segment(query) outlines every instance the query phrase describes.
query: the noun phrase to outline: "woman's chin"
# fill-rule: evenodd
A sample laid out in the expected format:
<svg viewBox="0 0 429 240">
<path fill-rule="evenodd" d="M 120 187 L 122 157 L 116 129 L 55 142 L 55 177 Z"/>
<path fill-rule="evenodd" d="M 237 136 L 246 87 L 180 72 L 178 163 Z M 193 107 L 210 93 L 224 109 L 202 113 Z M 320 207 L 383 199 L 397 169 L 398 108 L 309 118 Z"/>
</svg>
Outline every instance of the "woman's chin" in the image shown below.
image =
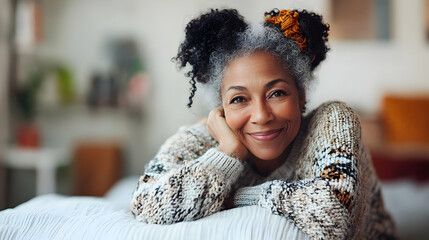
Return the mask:
<svg viewBox="0 0 429 240">
<path fill-rule="evenodd" d="M 258 159 L 261 160 L 266 161 L 270 161 L 278 158 L 283 153 L 281 152 L 261 151 L 255 152 L 251 151 L 253 157 Z"/>
</svg>

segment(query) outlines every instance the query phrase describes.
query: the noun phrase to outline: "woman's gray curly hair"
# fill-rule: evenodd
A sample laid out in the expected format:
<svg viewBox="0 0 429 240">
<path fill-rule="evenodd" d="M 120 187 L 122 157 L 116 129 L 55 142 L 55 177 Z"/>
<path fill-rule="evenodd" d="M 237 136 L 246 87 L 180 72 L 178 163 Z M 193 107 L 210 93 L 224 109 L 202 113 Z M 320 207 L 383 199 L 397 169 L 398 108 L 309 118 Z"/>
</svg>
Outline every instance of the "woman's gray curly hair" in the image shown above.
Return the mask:
<svg viewBox="0 0 429 240">
<path fill-rule="evenodd" d="M 295 40 L 286 38 L 280 30 L 271 26 L 262 23 L 251 25 L 243 32 L 239 34 L 237 46 L 233 51 L 219 50 L 215 51 L 210 55 L 209 72 L 210 78 L 208 82 L 204 84 L 199 84 L 199 88 L 202 89 L 204 97 L 211 109 L 221 105 L 221 97 L 220 93 L 224 72 L 228 63 L 232 60 L 240 56 L 249 55 L 254 52 L 259 50 L 271 54 L 282 62 L 285 69 L 289 71 L 295 79 L 298 90 L 302 91 L 306 91 L 313 77 L 310 68 L 310 59 L 304 54 L 300 50 Z"/>
</svg>

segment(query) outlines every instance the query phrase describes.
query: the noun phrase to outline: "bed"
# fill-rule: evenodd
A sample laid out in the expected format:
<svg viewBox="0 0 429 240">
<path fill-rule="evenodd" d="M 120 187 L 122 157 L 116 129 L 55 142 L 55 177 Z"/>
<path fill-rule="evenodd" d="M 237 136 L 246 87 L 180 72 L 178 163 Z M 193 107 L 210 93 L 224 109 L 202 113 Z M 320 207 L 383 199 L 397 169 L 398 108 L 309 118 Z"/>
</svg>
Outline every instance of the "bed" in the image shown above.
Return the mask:
<svg viewBox="0 0 429 240">
<path fill-rule="evenodd" d="M 255 206 L 239 208 L 223 211 L 205 218 L 192 222 L 184 222 L 171 225 L 154 225 L 142 223 L 135 220 L 129 210 L 129 204 L 132 192 L 138 180 L 137 176 L 121 179 L 103 198 L 89 197 L 70 197 L 54 194 L 39 196 L 12 209 L 8 209 L 0 212 L 0 239 L 129 239 L 306 239 L 300 231 L 283 217 L 272 215 L 268 210 Z"/>
<path fill-rule="evenodd" d="M 238 208 L 220 212 L 211 216 L 192 222 L 186 222 L 170 225 L 152 225 L 135 221 L 128 209 L 131 193 L 138 179 L 138 176 L 130 176 L 119 181 L 103 198 L 89 197 L 70 197 L 54 194 L 39 196 L 12 209 L 8 209 L 0 212 L 0 239 L 159 239 L 305 239 L 301 232 L 283 217 L 273 215 L 268 211 L 257 206 Z M 395 219 L 400 237 L 404 239 L 429 239 L 429 184 L 418 184 L 409 180 L 383 182 L 383 191 L 386 207 Z"/>
</svg>

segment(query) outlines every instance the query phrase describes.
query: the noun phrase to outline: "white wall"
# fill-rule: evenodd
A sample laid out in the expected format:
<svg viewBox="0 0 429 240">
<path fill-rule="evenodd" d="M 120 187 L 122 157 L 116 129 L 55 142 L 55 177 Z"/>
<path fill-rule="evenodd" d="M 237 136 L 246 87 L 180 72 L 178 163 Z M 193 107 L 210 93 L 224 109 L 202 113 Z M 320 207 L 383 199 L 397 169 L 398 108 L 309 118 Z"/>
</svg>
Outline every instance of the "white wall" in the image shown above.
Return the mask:
<svg viewBox="0 0 429 240">
<path fill-rule="evenodd" d="M 128 173 L 139 173 L 148 159 L 154 155 L 161 143 L 181 125 L 191 123 L 206 113 L 201 103 L 194 106 L 192 110 L 187 110 L 186 106 L 189 86 L 183 74 L 177 72 L 174 64 L 170 62 L 184 36 L 183 30 L 188 21 L 210 7 L 229 7 L 236 8 L 251 22 L 262 21 L 264 12 L 273 8 L 305 8 L 316 11 L 324 15 L 329 13 L 328 0 L 277 1 L 243 0 L 230 1 L 196 0 L 158 0 L 154 1 L 142 0 L 43 0 L 42 4 L 45 12 L 45 40 L 38 52 L 39 56 L 61 60 L 69 64 L 75 72 L 80 96 L 84 96 L 89 83 L 89 78 L 95 69 L 105 69 L 108 63 L 103 52 L 103 43 L 108 36 L 133 36 L 139 41 L 151 81 L 151 92 L 145 104 L 146 114 L 142 124 L 130 125 L 126 119 L 115 120 L 112 124 L 130 126 L 121 126 L 112 135 L 122 138 L 126 138 L 137 131 L 141 134 L 141 142 L 132 143 L 132 158 L 128 168 Z M 365 113 L 374 113 L 378 110 L 381 97 L 384 93 L 395 92 L 402 93 L 429 92 L 428 73 L 427 65 L 429 56 L 428 44 L 424 39 L 423 1 L 391 0 L 393 17 L 393 39 L 388 42 L 351 42 L 331 41 L 332 50 L 316 75 L 318 79 L 309 96 L 309 105 L 310 109 L 327 100 L 338 99 Z M 46 137 L 49 144 L 66 145 L 92 130 L 85 120 L 75 121 L 68 119 L 74 122 L 77 129 L 64 130 L 62 138 L 51 124 Z M 62 123 L 57 123 L 57 127 L 61 128 Z"/>
</svg>

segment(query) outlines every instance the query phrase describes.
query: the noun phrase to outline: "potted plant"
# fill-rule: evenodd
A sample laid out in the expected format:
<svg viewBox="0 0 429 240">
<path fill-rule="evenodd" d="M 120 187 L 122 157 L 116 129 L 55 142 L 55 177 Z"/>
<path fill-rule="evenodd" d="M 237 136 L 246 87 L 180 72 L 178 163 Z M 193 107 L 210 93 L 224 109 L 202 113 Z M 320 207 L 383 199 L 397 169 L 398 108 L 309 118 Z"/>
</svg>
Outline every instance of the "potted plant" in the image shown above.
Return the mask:
<svg viewBox="0 0 429 240">
<path fill-rule="evenodd" d="M 53 74 L 56 85 L 57 94 L 61 105 L 68 105 L 74 102 L 75 96 L 74 80 L 71 71 L 67 68 L 61 65 L 54 65 L 40 68 L 32 74 L 30 74 L 28 79 L 17 91 L 15 102 L 16 104 L 16 113 L 19 120 L 16 133 L 16 142 L 18 147 L 31 148 L 37 148 L 40 144 L 40 132 L 35 120 L 37 109 L 38 95 L 43 84 L 48 79 L 48 75 Z"/>
</svg>

